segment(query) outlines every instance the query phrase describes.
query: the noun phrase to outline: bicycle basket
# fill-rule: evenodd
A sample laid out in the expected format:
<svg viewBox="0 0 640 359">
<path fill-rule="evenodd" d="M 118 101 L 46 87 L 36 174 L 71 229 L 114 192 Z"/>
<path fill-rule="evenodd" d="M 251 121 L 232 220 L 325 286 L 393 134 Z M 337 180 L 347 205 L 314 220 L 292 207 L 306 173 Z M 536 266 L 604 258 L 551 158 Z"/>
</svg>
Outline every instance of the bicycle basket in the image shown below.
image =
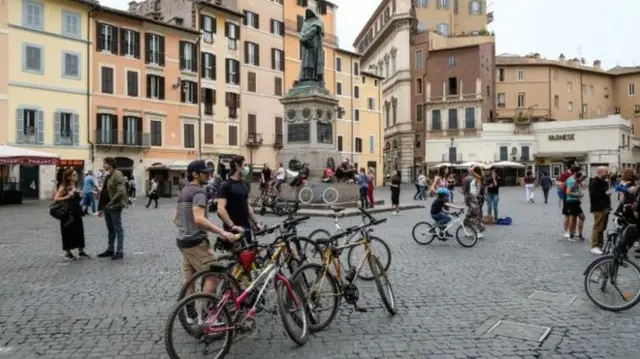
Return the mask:
<svg viewBox="0 0 640 359">
<path fill-rule="evenodd" d="M 239 261 L 241 265 L 245 271 L 249 271 L 256 258 L 257 254 L 257 250 L 253 249 L 251 250 L 244 250 L 239 253 Z"/>
<path fill-rule="evenodd" d="M 638 228 L 634 225 L 628 225 L 623 231 L 619 241 L 616 247 L 616 251 L 623 253 L 627 253 L 631 247 L 638 238 Z"/>
</svg>

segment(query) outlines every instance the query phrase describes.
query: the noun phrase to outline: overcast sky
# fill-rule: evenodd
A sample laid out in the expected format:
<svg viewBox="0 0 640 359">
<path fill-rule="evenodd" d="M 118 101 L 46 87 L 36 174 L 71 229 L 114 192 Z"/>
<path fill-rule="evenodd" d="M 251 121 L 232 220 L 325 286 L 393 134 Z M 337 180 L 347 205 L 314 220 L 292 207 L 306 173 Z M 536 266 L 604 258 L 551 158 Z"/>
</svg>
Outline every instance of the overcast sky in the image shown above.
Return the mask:
<svg viewBox="0 0 640 359">
<path fill-rule="evenodd" d="M 584 57 L 590 65 L 594 59 L 600 59 L 606 69 L 618 64 L 624 66 L 640 65 L 640 49 L 633 40 L 637 34 L 637 17 L 640 12 L 640 0 L 610 0 L 606 2 L 598 0 L 489 0 L 489 9 L 494 11 L 495 19 L 489 28 L 496 32 L 497 46 L 497 53 L 525 54 L 536 52 L 547 58 L 556 58 L 563 52 L 567 58 Z M 343 48 L 352 50 L 353 40 L 381 0 L 331 0 L 339 6 L 337 17 L 337 35 Z M 129 0 L 100 0 L 101 4 L 125 10 Z"/>
</svg>

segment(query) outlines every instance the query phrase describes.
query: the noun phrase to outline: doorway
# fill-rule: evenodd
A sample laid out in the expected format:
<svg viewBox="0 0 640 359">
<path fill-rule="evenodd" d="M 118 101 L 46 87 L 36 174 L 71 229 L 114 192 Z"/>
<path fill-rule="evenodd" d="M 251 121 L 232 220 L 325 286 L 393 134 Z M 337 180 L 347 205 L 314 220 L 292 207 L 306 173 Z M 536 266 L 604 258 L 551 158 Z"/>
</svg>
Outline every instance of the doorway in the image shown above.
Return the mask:
<svg viewBox="0 0 640 359">
<path fill-rule="evenodd" d="M 24 199 L 39 199 L 39 165 L 20 165 L 20 190 Z"/>
</svg>

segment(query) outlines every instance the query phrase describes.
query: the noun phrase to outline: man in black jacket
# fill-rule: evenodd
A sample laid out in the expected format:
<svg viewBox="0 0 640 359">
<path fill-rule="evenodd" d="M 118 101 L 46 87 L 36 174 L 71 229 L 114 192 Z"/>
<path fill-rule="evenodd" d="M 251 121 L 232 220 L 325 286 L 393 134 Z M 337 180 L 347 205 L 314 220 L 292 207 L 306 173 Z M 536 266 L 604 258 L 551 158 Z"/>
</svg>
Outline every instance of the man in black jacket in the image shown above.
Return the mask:
<svg viewBox="0 0 640 359">
<path fill-rule="evenodd" d="M 598 167 L 597 169 L 596 176 L 592 178 L 589 184 L 589 192 L 591 209 L 591 213 L 593 213 L 594 219 L 592 234 L 592 243 L 591 254 L 601 255 L 602 251 L 600 247 L 603 245 L 603 235 L 607 225 L 608 218 L 608 214 L 611 208 L 611 202 L 610 198 L 611 192 L 609 188 L 609 185 L 606 180 L 608 176 L 608 167 Z"/>
</svg>

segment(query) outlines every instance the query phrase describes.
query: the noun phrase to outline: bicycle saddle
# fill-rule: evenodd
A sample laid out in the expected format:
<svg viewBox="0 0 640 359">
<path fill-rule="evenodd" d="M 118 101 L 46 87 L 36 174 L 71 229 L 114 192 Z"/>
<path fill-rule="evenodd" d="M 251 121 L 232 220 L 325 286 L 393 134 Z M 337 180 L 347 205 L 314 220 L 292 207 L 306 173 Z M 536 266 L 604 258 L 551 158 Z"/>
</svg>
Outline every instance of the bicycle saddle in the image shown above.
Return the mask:
<svg viewBox="0 0 640 359">
<path fill-rule="evenodd" d="M 319 238 L 315 240 L 316 244 L 321 245 L 326 245 L 330 244 L 333 240 L 330 238 Z"/>
<path fill-rule="evenodd" d="M 336 207 L 332 207 L 334 206 L 330 207 L 330 208 L 334 213 L 338 213 L 344 211 L 345 209 L 346 208 Z"/>
</svg>

